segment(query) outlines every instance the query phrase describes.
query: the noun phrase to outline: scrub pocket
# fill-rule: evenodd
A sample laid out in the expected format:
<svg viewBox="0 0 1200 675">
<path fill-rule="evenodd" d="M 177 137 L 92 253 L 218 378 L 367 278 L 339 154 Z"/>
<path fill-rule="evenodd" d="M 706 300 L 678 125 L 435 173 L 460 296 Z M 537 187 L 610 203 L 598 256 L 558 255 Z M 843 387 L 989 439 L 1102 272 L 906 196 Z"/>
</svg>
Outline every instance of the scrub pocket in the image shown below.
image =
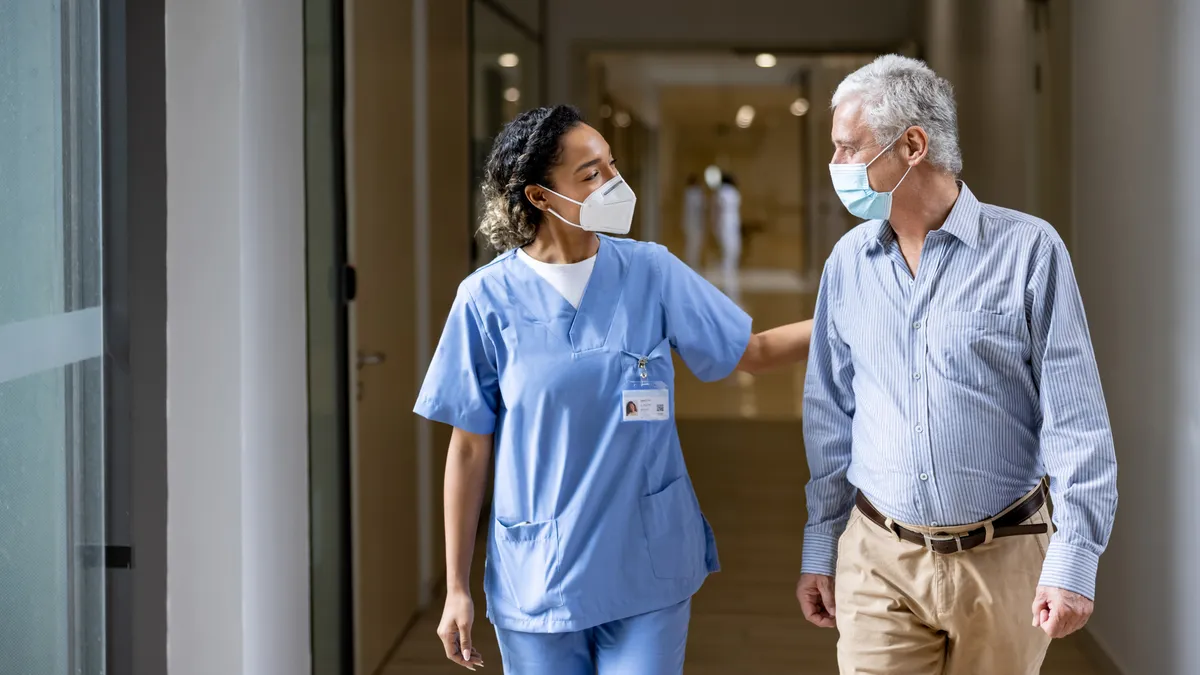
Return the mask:
<svg viewBox="0 0 1200 675">
<path fill-rule="evenodd" d="M 524 614 L 536 615 L 564 604 L 561 587 L 557 579 L 559 563 L 559 538 L 556 520 L 508 525 L 496 519 L 494 536 L 501 577 L 505 580 L 509 594 Z"/>
<path fill-rule="evenodd" d="M 640 501 L 640 510 L 646 536 L 654 575 L 661 579 L 688 579 L 700 576 L 705 568 L 705 536 L 703 523 L 695 500 L 686 477 L 679 477 L 658 493 L 642 497 Z"/>
<path fill-rule="evenodd" d="M 940 352 L 944 360 L 945 375 L 950 379 L 975 388 L 988 389 L 1021 374 L 1028 356 L 1028 331 L 1022 317 L 982 312 L 953 311 L 945 314 L 933 336 L 937 343 L 934 347 Z"/>
</svg>

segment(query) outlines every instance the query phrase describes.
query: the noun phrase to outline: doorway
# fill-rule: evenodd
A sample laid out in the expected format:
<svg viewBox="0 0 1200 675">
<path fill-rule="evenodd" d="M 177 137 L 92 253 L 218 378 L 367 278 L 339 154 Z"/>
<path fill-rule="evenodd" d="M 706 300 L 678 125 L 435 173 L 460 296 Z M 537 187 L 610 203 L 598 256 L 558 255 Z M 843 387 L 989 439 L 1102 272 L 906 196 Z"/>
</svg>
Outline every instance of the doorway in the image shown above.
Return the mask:
<svg viewBox="0 0 1200 675">
<path fill-rule="evenodd" d="M 409 411 L 459 282 L 470 271 L 469 126 L 468 3 L 427 0 L 306 0 L 307 149 L 310 383 L 310 501 L 312 532 L 314 672 L 320 675 L 377 674 L 437 591 L 442 574 L 440 471 L 449 432 L 418 421 Z"/>
</svg>

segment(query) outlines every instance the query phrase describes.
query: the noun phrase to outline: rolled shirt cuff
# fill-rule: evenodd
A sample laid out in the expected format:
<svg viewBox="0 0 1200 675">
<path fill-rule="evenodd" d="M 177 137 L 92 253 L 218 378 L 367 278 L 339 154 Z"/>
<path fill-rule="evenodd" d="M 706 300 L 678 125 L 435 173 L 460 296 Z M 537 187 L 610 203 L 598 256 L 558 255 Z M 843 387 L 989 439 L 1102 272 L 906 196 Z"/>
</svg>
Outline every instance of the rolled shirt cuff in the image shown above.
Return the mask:
<svg viewBox="0 0 1200 675">
<path fill-rule="evenodd" d="M 1057 588 L 1073 592 L 1094 600 L 1099 556 L 1088 549 L 1065 543 L 1052 541 L 1049 545 L 1038 586 Z"/>
<path fill-rule="evenodd" d="M 832 534 L 806 531 L 804 535 L 802 557 L 802 573 L 835 576 L 836 570 L 839 536 Z"/>
</svg>

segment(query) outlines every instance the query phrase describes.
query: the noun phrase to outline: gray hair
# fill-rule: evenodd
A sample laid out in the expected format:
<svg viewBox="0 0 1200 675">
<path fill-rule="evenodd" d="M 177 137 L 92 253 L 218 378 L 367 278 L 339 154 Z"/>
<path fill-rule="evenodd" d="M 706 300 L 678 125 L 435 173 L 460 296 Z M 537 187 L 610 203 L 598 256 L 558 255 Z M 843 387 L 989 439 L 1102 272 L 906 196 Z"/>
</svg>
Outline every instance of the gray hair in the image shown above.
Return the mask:
<svg viewBox="0 0 1200 675">
<path fill-rule="evenodd" d="M 849 98 L 861 97 L 863 111 L 868 125 L 879 144 L 884 145 L 895 140 L 908 128 L 919 125 L 929 137 L 928 159 L 931 164 L 956 176 L 962 171 L 962 160 L 958 137 L 956 106 L 952 85 L 945 79 L 940 77 L 922 61 L 893 54 L 879 57 L 846 77 L 837 88 L 831 102 L 833 109 Z"/>
</svg>

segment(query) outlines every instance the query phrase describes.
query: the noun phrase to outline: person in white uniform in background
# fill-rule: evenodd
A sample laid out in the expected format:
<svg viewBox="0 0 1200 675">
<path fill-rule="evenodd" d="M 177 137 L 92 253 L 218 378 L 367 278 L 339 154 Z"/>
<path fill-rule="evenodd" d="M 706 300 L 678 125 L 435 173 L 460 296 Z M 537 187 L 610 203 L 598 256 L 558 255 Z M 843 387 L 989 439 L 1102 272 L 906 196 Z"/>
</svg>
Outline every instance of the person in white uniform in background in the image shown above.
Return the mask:
<svg viewBox="0 0 1200 675">
<path fill-rule="evenodd" d="M 705 228 L 706 195 L 703 187 L 694 173 L 687 177 L 683 203 L 683 226 L 686 244 L 685 260 L 692 269 L 699 271 L 701 264 L 701 254 L 704 242 Z"/>
<path fill-rule="evenodd" d="M 716 223 L 717 235 L 723 252 L 722 275 L 724 292 L 735 302 L 740 302 L 739 267 L 742 239 L 740 210 L 741 196 L 734 179 L 731 175 L 725 174 L 722 178 L 722 183 L 716 191 Z"/>
</svg>

